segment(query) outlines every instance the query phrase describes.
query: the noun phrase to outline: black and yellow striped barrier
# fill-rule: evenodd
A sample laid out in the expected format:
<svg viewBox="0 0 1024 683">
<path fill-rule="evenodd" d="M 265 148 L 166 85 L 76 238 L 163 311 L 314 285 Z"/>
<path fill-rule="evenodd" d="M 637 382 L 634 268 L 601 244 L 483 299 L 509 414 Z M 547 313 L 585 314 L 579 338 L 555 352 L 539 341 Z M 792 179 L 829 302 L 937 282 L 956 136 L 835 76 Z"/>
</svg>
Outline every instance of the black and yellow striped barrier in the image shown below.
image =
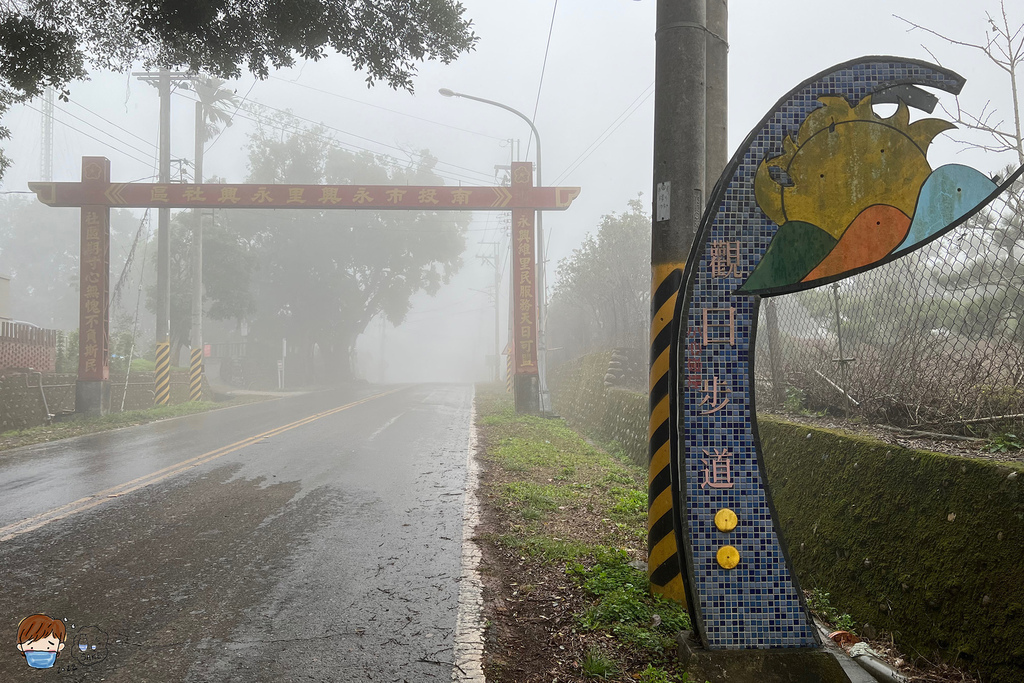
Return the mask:
<svg viewBox="0 0 1024 683">
<path fill-rule="evenodd" d="M 510 394 L 513 392 L 513 360 L 511 352 L 507 354 L 506 371 L 506 392 Z"/>
<path fill-rule="evenodd" d="M 669 381 L 672 323 L 677 295 L 681 284 L 684 263 L 652 265 L 651 330 L 650 342 L 649 501 L 648 528 L 648 572 L 652 591 L 685 604 L 685 594 L 677 552 L 676 538 L 674 530 L 671 470 L 671 442 Z"/>
<path fill-rule="evenodd" d="M 203 348 L 194 348 L 191 350 L 190 367 L 190 401 L 202 401 L 203 362 Z"/>
<path fill-rule="evenodd" d="M 168 405 L 169 401 L 170 385 L 169 361 L 170 347 L 170 342 L 158 342 L 156 348 L 155 405 L 159 406 Z"/>
</svg>

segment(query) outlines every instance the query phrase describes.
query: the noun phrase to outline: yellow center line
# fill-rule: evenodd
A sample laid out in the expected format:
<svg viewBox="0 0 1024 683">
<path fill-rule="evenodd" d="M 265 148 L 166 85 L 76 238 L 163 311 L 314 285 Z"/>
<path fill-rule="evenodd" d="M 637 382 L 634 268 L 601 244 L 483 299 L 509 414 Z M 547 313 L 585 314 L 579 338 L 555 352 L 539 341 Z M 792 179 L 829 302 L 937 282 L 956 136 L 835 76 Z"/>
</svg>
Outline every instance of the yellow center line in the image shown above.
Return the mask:
<svg viewBox="0 0 1024 683">
<path fill-rule="evenodd" d="M 50 510 L 5 526 L 0 528 L 0 542 L 6 541 L 19 535 L 35 530 L 52 522 L 63 519 L 96 506 L 104 502 L 167 479 L 258 442 L 372 400 L 403 390 L 401 387 L 364 398 L 332 409 L 311 415 L 296 421 L 247 438 L 123 483 Z"/>
</svg>

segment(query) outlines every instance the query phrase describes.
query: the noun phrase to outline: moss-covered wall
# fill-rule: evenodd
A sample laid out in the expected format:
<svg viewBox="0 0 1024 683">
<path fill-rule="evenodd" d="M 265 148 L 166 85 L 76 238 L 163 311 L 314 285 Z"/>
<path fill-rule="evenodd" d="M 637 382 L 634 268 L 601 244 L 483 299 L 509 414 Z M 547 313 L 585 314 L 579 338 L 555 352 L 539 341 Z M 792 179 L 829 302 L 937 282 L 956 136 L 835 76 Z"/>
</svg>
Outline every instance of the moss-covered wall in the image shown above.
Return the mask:
<svg viewBox="0 0 1024 683">
<path fill-rule="evenodd" d="M 616 444 L 638 465 L 646 468 L 648 461 L 648 406 L 647 395 L 605 386 L 604 380 L 612 354 L 608 352 L 591 354 L 560 366 L 549 372 L 549 387 L 551 391 L 553 408 L 573 427 L 590 437 L 607 444 Z"/>
<path fill-rule="evenodd" d="M 830 603 L 851 614 L 862 629 L 865 623 L 892 633 L 905 652 L 930 657 L 936 653 L 984 674 L 986 683 L 1024 682 L 1024 495 L 1021 491 L 1024 466 L 910 450 L 868 439 L 763 417 L 758 422 L 769 484 L 796 571 L 804 588 L 819 588 L 831 594 Z M 611 354 L 594 354 L 556 368 L 551 382 L 554 406 L 573 427 L 603 442 L 618 442 L 639 464 L 647 463 L 647 396 L 615 389 L 606 390 L 602 381 Z"/>
<path fill-rule="evenodd" d="M 859 624 L 869 623 L 892 633 L 904 650 L 930 656 L 935 650 L 996 682 L 1024 681 L 1024 496 L 1021 491 L 1024 466 L 905 449 L 869 439 L 762 418 L 759 425 L 769 484 L 797 573 L 805 588 L 819 587 L 831 594 L 831 603 L 850 613 Z"/>
</svg>

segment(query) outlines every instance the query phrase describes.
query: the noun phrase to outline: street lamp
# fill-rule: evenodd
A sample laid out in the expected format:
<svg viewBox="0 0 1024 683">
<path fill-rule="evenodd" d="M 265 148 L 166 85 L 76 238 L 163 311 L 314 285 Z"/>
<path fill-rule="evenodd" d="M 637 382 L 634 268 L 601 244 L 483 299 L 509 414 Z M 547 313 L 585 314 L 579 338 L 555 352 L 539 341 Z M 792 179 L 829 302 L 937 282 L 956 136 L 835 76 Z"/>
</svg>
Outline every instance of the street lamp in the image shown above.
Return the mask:
<svg viewBox="0 0 1024 683">
<path fill-rule="evenodd" d="M 537 282 L 539 298 L 538 333 L 538 367 L 539 401 L 541 414 L 551 414 L 550 396 L 546 382 L 546 344 L 545 340 L 546 318 L 546 302 L 544 245 L 542 221 L 543 211 L 537 210 L 536 215 L 537 259 Z M 536 140 L 536 185 L 542 187 L 541 142 L 539 134 L 532 120 L 518 110 L 498 102 L 458 92 L 442 87 L 438 92 L 441 96 L 464 98 L 495 106 L 515 114 L 529 125 Z"/>
</svg>

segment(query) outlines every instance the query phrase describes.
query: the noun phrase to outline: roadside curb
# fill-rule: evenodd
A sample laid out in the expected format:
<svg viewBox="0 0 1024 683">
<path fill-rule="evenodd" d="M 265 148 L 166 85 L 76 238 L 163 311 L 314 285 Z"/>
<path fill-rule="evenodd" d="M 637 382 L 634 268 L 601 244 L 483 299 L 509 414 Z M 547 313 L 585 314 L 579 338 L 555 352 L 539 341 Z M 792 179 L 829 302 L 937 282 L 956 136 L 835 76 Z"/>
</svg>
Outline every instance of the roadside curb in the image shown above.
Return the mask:
<svg viewBox="0 0 1024 683">
<path fill-rule="evenodd" d="M 480 511 L 477 493 L 479 482 L 479 465 L 476 458 L 477 440 L 475 398 L 470 413 L 470 425 L 467 452 L 466 486 L 464 499 L 461 572 L 454 649 L 454 662 L 451 680 L 463 683 L 486 683 L 482 667 L 482 659 L 484 647 L 484 635 L 482 585 L 478 569 L 482 557 L 481 550 L 474 538 L 475 529 L 480 522 Z"/>
</svg>

